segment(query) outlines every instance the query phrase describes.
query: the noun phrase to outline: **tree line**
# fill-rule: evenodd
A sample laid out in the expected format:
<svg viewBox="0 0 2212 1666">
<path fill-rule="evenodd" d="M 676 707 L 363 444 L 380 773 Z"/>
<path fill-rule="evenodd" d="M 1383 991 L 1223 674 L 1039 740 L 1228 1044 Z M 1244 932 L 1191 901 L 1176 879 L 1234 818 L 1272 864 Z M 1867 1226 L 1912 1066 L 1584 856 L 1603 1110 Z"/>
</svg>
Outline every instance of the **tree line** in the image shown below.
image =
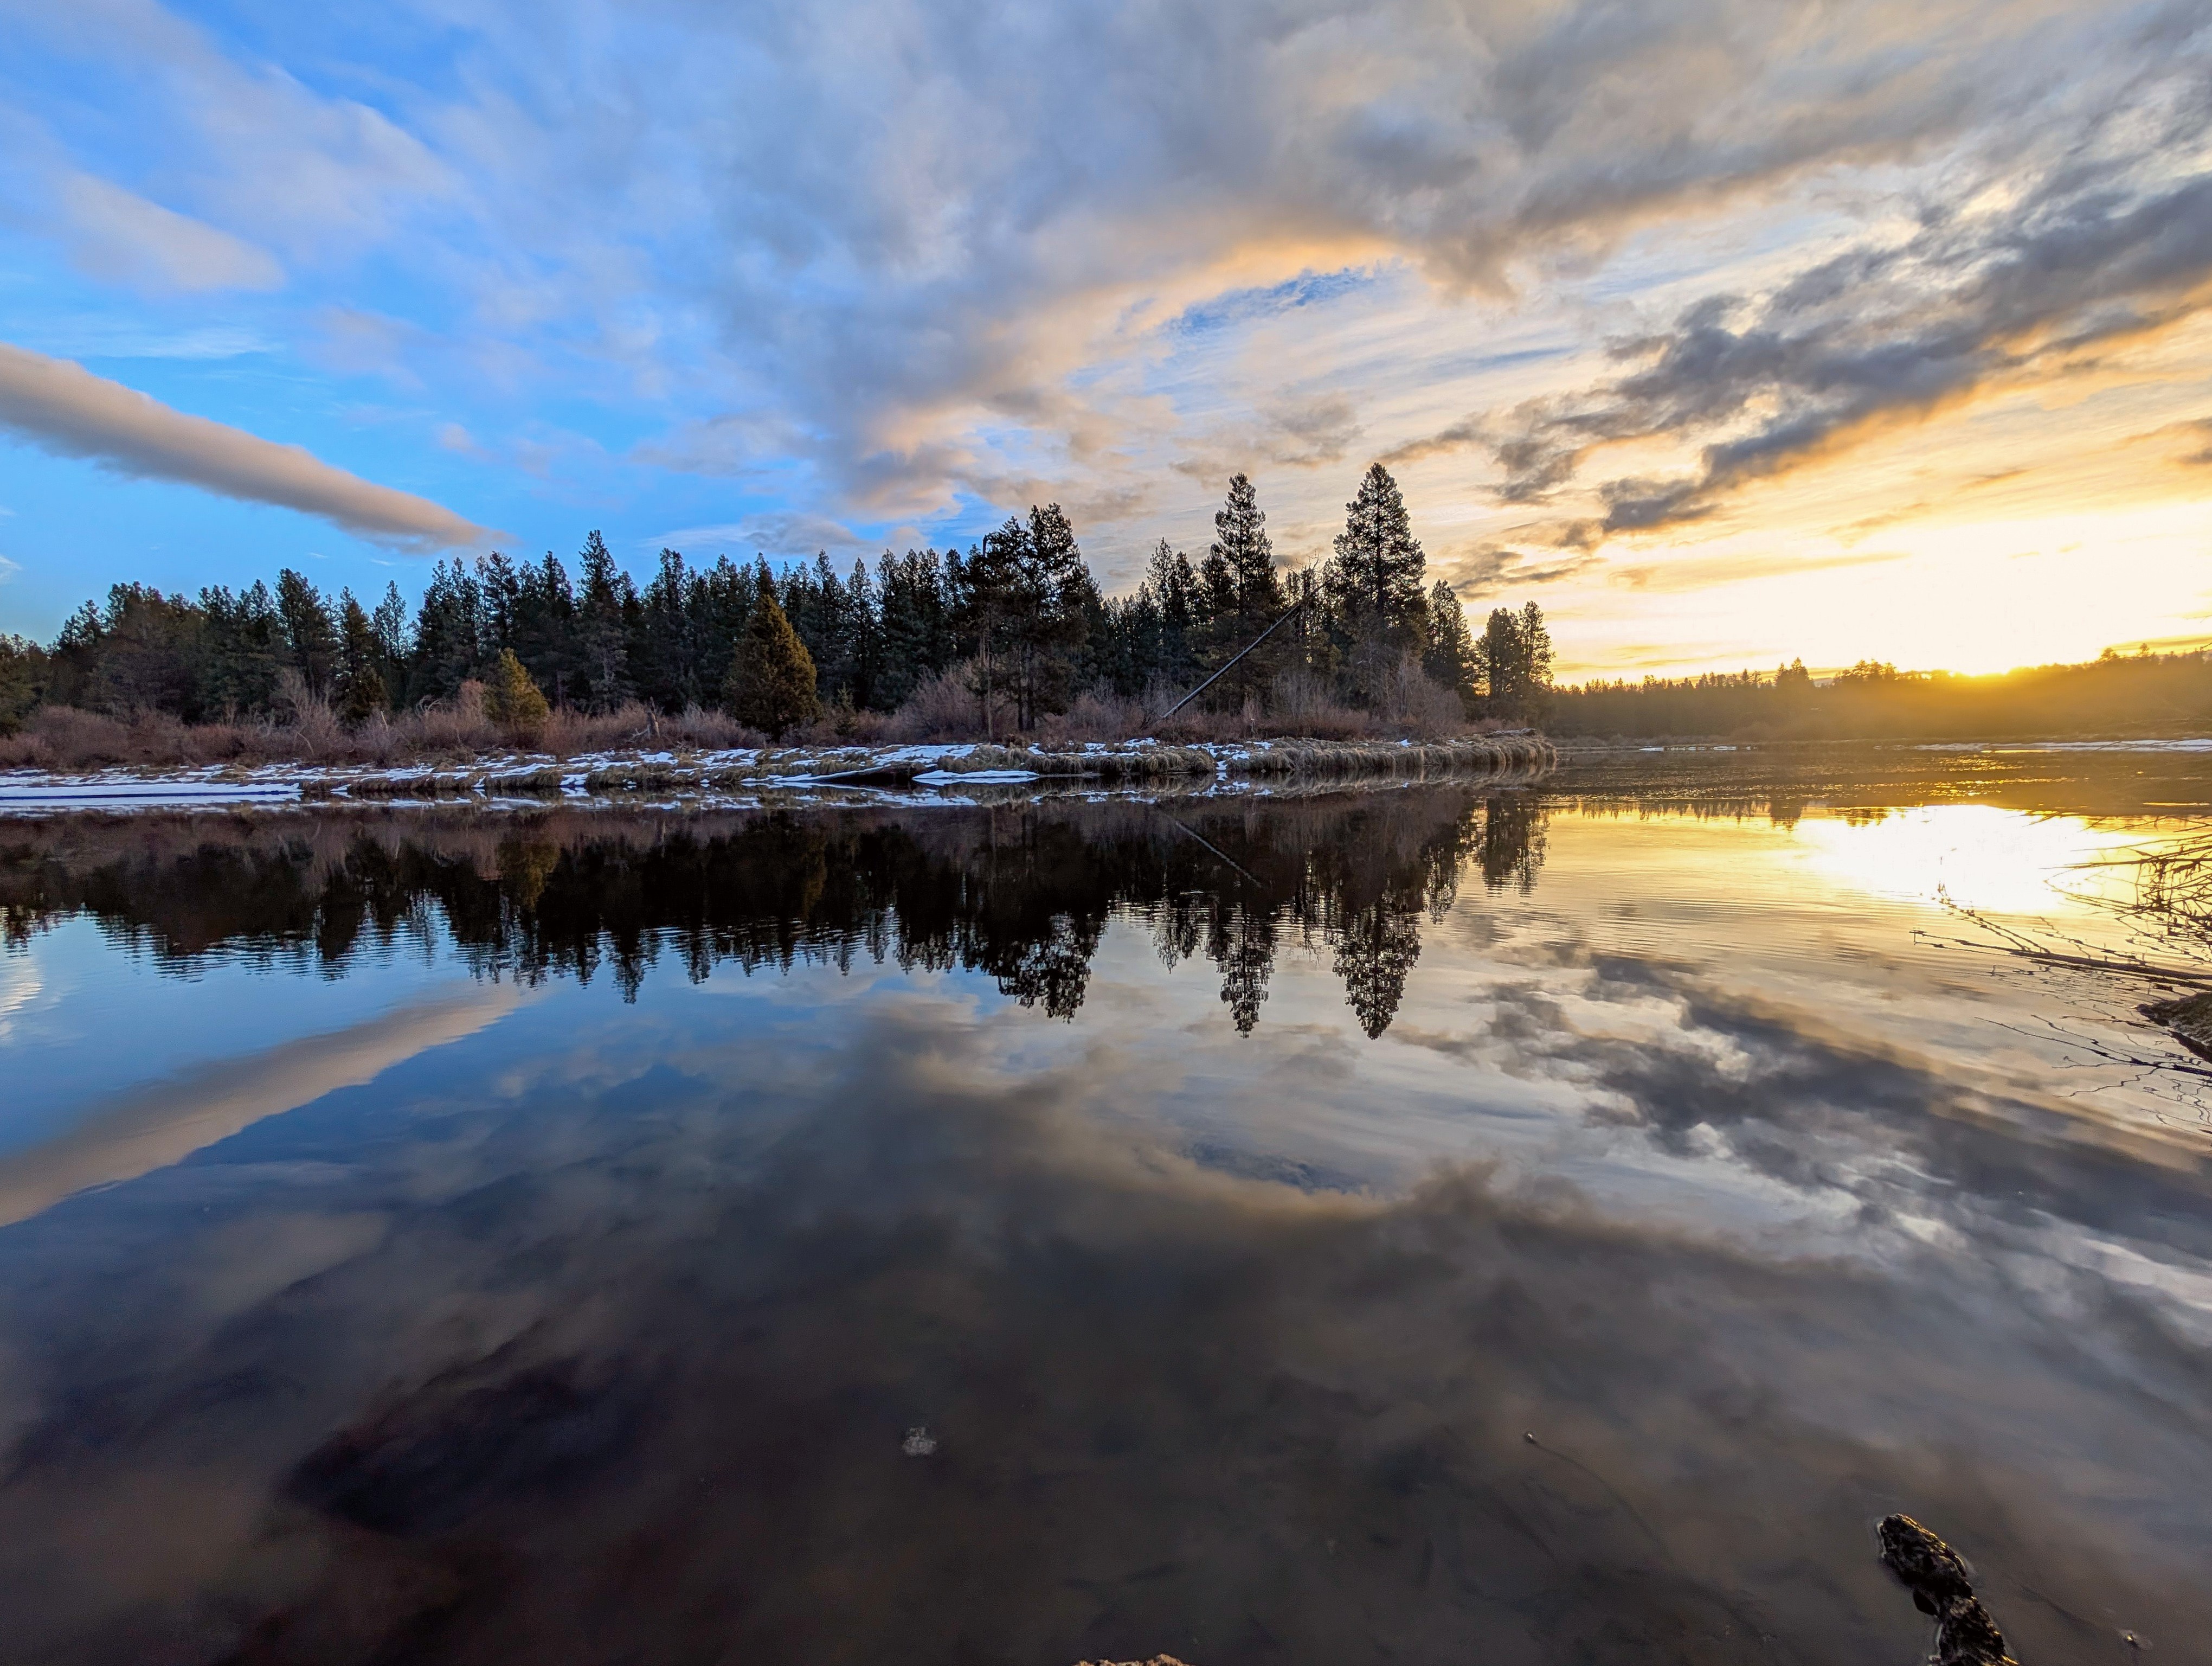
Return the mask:
<svg viewBox="0 0 2212 1666">
<path fill-rule="evenodd" d="M 2212 651 L 2153 654 L 2147 649 L 2130 655 L 2108 651 L 2095 662 L 2027 667 L 1987 677 L 1901 671 L 1887 662 L 1865 660 L 1829 678 L 1815 679 L 1800 660 L 1767 672 L 1750 670 L 1684 678 L 1596 682 L 1552 691 L 1550 731 L 1561 736 L 1800 739 L 1966 739 L 2071 736 L 2203 735 L 2212 724 Z"/>
<path fill-rule="evenodd" d="M 343 589 L 332 598 L 295 569 L 238 590 L 210 586 L 194 597 L 125 583 L 76 611 L 50 645 L 0 637 L 0 724 L 18 723 L 41 702 L 120 714 L 163 712 L 188 722 L 276 715 L 301 699 L 325 702 L 349 723 L 452 698 L 473 682 L 511 713 L 538 703 L 600 712 L 636 701 L 665 712 L 718 708 L 775 733 L 832 708 L 895 712 L 927 684 L 951 678 L 975 699 L 983 723 L 1027 732 L 1086 692 L 1142 701 L 1176 697 L 1222 672 L 1198 702 L 1211 710 L 1265 712 L 1321 699 L 1384 711 L 1424 692 L 1456 701 L 1463 714 L 1540 721 L 1549 687 L 1552 649 L 1540 608 L 1496 609 L 1476 635 L 1449 583 L 1432 581 L 1396 483 L 1379 463 L 1361 481 L 1331 555 L 1316 569 L 1287 571 L 1278 563 L 1252 482 L 1232 478 L 1208 549 L 1196 558 L 1162 540 L 1132 594 L 1103 596 L 1059 504 L 1012 517 L 965 550 L 908 550 L 839 572 L 824 555 L 775 570 L 764 558 L 700 565 L 668 549 L 640 586 L 592 532 L 571 568 L 551 552 L 534 562 L 497 554 L 437 563 L 412 610 L 393 584 L 371 605 Z"/>
</svg>

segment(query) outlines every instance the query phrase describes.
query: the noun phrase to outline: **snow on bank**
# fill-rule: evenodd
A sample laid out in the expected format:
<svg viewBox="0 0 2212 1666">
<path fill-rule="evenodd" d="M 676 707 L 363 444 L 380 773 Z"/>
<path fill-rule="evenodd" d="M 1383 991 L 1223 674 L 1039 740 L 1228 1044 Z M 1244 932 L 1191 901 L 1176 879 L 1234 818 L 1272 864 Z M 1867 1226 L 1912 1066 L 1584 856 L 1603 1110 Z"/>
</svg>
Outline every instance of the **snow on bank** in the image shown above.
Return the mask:
<svg viewBox="0 0 2212 1666">
<path fill-rule="evenodd" d="M 225 806 L 301 807 L 353 802 L 475 804 L 509 807 L 550 802 L 698 803 L 720 807 L 794 801 L 975 801 L 975 788 L 1117 791 L 1141 786 L 1245 793 L 1276 785 L 1383 779 L 1404 781 L 1545 770 L 1556 760 L 1550 744 L 1534 735 L 1503 735 L 1432 742 L 1337 742 L 1292 739 L 1174 745 L 1149 739 L 1052 749 L 969 744 L 838 748 L 596 752 L 567 757 L 517 752 L 483 755 L 459 767 L 287 764 L 159 770 L 111 769 L 80 774 L 26 770 L 0 772 L 0 816 Z"/>
</svg>

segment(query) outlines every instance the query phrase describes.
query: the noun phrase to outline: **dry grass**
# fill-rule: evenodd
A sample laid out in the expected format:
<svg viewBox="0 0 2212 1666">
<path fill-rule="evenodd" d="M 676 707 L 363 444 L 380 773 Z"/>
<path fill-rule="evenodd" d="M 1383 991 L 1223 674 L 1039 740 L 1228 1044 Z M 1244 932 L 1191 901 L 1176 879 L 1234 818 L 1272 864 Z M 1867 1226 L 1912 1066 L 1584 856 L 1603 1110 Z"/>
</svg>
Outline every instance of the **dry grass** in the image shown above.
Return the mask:
<svg viewBox="0 0 2212 1666">
<path fill-rule="evenodd" d="M 167 768 L 301 763 L 373 765 L 460 763 L 514 750 L 547 752 L 563 758 L 587 752 L 670 749 L 708 750 L 762 745 L 766 738 L 720 713 L 693 708 L 672 718 L 634 702 L 605 714 L 558 710 L 542 726 L 524 731 L 504 728 L 484 715 L 480 688 L 468 683 L 457 699 L 391 718 L 380 713 L 352 729 L 342 725 L 324 702 L 296 698 L 284 719 L 186 725 L 162 713 L 118 717 L 64 707 L 41 707 L 15 735 L 0 737 L 0 767 L 69 771 L 111 767 Z"/>
<path fill-rule="evenodd" d="M 482 686 L 465 682 L 454 699 L 393 716 L 380 714 L 350 729 L 293 677 L 283 691 L 282 718 L 188 725 L 164 714 L 114 716 L 64 707 L 40 708 L 15 735 L 0 737 L 0 767 L 70 771 L 115 767 L 158 769 L 303 763 L 327 766 L 461 766 L 522 751 L 565 759 L 586 754 L 765 747 L 768 738 L 723 714 L 695 707 L 672 717 L 636 702 L 599 714 L 563 708 L 527 728 L 502 726 L 487 715 Z M 1187 708 L 1163 725 L 1151 719 L 1176 693 L 1142 701 L 1123 700 L 1104 690 L 1088 691 L 1020 740 L 1043 751 L 1157 737 L 1164 752 L 1202 744 L 1244 744 L 1274 737 L 1306 745 L 1455 740 L 1491 726 L 1468 723 L 1455 696 L 1407 665 L 1387 692 L 1382 711 L 1360 711 L 1339 704 L 1312 678 L 1287 678 L 1277 685 L 1267 708 L 1231 713 Z M 982 739 L 982 712 L 970 666 L 957 667 L 929 680 L 894 714 L 832 708 L 807 729 L 783 737 L 784 746 L 812 750 Z M 1012 701 L 994 700 L 997 736 L 1012 735 Z M 973 767 L 1034 768 L 1035 752 L 1023 752 L 1031 762 Z"/>
</svg>

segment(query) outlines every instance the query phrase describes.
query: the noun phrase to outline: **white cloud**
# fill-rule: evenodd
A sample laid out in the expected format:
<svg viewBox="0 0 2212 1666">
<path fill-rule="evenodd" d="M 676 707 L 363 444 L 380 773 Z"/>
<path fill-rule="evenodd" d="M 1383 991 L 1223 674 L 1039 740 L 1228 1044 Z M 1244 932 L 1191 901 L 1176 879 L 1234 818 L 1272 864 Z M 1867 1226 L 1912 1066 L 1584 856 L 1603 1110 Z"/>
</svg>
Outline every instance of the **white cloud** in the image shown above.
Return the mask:
<svg viewBox="0 0 2212 1666">
<path fill-rule="evenodd" d="M 62 181 L 58 192 L 76 263 L 92 276 L 156 289 L 200 291 L 229 289 L 266 290 L 283 285 L 283 270 L 268 252 L 198 220 L 173 211 L 102 179 L 79 173 Z"/>
<path fill-rule="evenodd" d="M 232 498 L 284 507 L 318 516 L 373 541 L 425 551 L 481 544 L 490 534 L 428 499 L 374 483 L 320 461 L 301 447 L 275 443 L 222 423 L 179 412 L 143 394 L 64 361 L 0 344 L 0 425 L 49 453 L 88 459 L 124 475 L 179 482 Z"/>
</svg>

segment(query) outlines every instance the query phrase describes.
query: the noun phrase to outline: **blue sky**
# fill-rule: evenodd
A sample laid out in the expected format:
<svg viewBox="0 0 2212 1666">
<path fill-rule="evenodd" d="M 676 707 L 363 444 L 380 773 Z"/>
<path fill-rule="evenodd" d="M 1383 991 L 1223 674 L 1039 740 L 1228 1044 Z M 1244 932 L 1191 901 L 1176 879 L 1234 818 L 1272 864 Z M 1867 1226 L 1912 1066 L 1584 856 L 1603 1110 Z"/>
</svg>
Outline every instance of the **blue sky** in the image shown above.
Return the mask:
<svg viewBox="0 0 2212 1666">
<path fill-rule="evenodd" d="M 431 557 L 475 548 L 572 552 L 593 526 L 637 569 L 660 547 L 777 557 L 964 540 L 1033 501 L 1064 502 L 1109 587 L 1128 581 L 1158 538 L 1201 549 L 1228 473 L 1251 471 L 1287 560 L 1320 559 L 1360 471 L 1379 456 L 1399 471 L 1433 563 L 1474 603 L 1542 601 L 1572 673 L 1877 657 L 1973 669 L 2212 635 L 2203 556 L 2211 538 L 2212 3 L 1706 0 L 1628 9 L 1595 0 L 1243 0 L 1106 8 L 896 0 L 731 4 L 410 0 L 377 8 L 0 2 L 0 628 L 46 635 L 74 604 L 122 577 L 189 589 L 301 566 L 332 587 L 417 589 Z"/>
</svg>

